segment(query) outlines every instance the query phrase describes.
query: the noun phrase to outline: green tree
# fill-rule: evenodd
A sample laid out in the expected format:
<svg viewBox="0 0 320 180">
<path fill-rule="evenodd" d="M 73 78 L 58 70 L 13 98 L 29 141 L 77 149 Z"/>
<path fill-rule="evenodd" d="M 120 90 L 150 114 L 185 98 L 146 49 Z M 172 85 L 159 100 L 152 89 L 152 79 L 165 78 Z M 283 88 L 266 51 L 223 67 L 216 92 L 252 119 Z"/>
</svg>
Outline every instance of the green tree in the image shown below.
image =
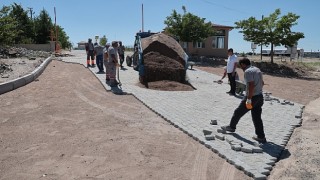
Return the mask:
<svg viewBox="0 0 320 180">
<path fill-rule="evenodd" d="M 165 32 L 172 35 L 180 41 L 187 42 L 197 42 L 202 41 L 210 36 L 212 36 L 214 33 L 213 27 L 211 22 L 205 22 L 205 18 L 201 18 L 197 16 L 186 11 L 185 5 L 181 8 L 183 9 L 183 14 L 180 14 L 175 10 L 174 9 L 171 15 L 166 17 L 166 19 L 164 22 L 165 26 L 166 24 L 165 31 Z"/>
<path fill-rule="evenodd" d="M 101 37 L 99 43 L 101 46 L 105 46 L 106 42 L 107 44 L 108 38 L 107 40 L 106 35 L 103 35 L 102 39 Z"/>
<path fill-rule="evenodd" d="M 35 34 L 36 32 L 35 42 L 38 44 L 45 44 L 49 42 L 50 40 L 50 38 L 51 30 L 53 26 L 52 21 L 48 13 L 44 8 L 40 13 L 38 17 L 35 18 Z"/>
<path fill-rule="evenodd" d="M 1 10 L 0 11 L 0 45 L 10 45 L 14 44 L 14 41 L 18 34 L 19 34 L 19 30 L 17 28 L 17 23 L 13 17 L 9 15 L 10 12 L 12 8 L 9 6 L 3 6 Z"/>
<path fill-rule="evenodd" d="M 34 31 L 32 22 L 29 18 L 26 11 L 22 8 L 22 6 L 15 3 L 11 6 L 12 8 L 10 15 L 13 19 L 14 18 L 17 24 L 16 28 L 17 28 L 18 33 L 14 40 L 16 44 L 21 43 L 32 43 L 33 39 Z"/>
<path fill-rule="evenodd" d="M 261 20 L 257 20 L 256 18 L 252 17 L 246 20 L 242 20 L 235 23 L 237 29 L 241 29 L 240 33 L 243 33 L 244 40 L 254 42 L 263 45 L 271 45 L 271 63 L 273 63 L 273 57 L 274 53 L 272 47 L 282 45 L 291 47 L 298 42 L 299 39 L 304 38 L 304 34 L 301 32 L 292 32 L 291 30 L 292 26 L 297 25 L 297 20 L 301 17 L 293 13 L 289 13 L 281 17 L 278 16 L 281 14 L 280 9 L 276 9 L 274 13 L 270 14 L 270 16 L 266 17 Z"/>
<path fill-rule="evenodd" d="M 57 25 L 58 35 L 58 40 L 60 43 L 62 49 L 67 49 L 71 48 L 71 44 L 69 40 L 69 36 L 67 36 L 66 32 L 64 30 L 61 26 Z"/>
</svg>

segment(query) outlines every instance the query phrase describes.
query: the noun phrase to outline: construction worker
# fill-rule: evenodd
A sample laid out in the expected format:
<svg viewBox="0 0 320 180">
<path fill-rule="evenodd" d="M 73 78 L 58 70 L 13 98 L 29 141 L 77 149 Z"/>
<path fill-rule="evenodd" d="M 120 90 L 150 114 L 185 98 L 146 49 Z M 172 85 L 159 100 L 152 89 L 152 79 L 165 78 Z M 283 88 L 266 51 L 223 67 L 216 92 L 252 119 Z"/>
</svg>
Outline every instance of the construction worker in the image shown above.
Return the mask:
<svg viewBox="0 0 320 180">
<path fill-rule="evenodd" d="M 103 56 L 105 68 L 106 70 L 106 83 L 110 81 L 110 74 L 108 60 L 109 59 L 108 54 L 108 48 L 110 47 L 110 43 L 106 43 L 104 50 L 104 56 Z"/>
<path fill-rule="evenodd" d="M 94 58 L 94 46 L 92 42 L 92 40 L 90 37 L 88 40 L 88 44 L 87 42 L 86 44 L 85 48 L 86 46 L 87 60 L 87 67 L 95 67 Z M 91 59 L 91 66 L 90 63 L 90 57 Z"/>
<path fill-rule="evenodd" d="M 99 72 L 96 73 L 100 74 L 104 73 L 103 60 L 103 49 L 104 47 L 97 44 L 99 43 L 94 43 L 94 53 L 96 57 L 96 63 L 98 67 L 99 71 Z"/>
<path fill-rule="evenodd" d="M 108 48 L 108 52 L 109 60 L 108 62 L 110 82 L 110 86 L 117 86 L 118 82 L 117 83 L 116 78 L 117 66 L 119 66 L 118 59 L 118 52 L 117 54 L 118 43 L 117 41 L 113 41 L 111 45 L 112 46 Z"/>
<path fill-rule="evenodd" d="M 119 41 L 119 46 L 118 51 L 120 62 L 120 67 L 123 68 L 124 57 L 125 47 L 123 46 L 121 41 Z"/>
</svg>

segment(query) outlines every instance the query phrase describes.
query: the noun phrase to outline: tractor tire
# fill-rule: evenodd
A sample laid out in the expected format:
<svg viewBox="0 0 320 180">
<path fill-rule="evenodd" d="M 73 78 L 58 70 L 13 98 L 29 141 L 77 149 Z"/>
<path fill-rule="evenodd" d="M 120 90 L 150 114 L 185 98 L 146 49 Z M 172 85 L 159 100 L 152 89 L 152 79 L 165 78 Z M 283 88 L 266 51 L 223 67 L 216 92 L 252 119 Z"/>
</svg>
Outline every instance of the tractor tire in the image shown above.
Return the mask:
<svg viewBox="0 0 320 180">
<path fill-rule="evenodd" d="M 126 56 L 126 62 L 127 66 L 131 67 L 132 63 L 132 57 L 130 56 Z"/>
</svg>

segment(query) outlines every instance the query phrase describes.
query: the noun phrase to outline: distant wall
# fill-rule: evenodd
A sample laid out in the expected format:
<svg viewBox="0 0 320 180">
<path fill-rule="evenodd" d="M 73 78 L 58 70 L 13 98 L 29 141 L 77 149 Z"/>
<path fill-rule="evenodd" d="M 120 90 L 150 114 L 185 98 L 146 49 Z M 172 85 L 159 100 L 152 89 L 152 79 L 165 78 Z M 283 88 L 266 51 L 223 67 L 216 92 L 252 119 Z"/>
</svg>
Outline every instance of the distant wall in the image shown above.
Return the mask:
<svg viewBox="0 0 320 180">
<path fill-rule="evenodd" d="M 17 44 L 14 46 L 19 47 L 25 48 L 31 50 L 42 51 L 53 52 L 54 50 L 54 43 L 49 43 L 51 44 Z"/>
</svg>

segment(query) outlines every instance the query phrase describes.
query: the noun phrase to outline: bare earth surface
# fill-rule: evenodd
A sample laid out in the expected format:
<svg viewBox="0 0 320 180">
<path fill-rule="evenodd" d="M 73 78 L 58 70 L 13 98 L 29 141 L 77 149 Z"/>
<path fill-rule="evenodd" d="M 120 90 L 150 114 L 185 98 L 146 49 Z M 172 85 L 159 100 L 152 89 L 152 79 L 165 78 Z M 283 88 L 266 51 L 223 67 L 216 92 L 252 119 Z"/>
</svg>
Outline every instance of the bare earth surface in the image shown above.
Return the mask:
<svg viewBox="0 0 320 180">
<path fill-rule="evenodd" d="M 68 64 L 58 61 L 52 61 L 42 75 L 35 81 L 16 90 L 0 95 L 0 179 L 123 179 L 240 179 L 251 179 L 211 151 L 182 132 L 172 126 L 147 108 L 132 96 L 119 96 L 106 91 L 94 75 L 81 65 Z M 286 99 L 306 105 L 302 126 L 295 129 L 281 160 L 276 164 L 268 179 L 320 179 L 320 148 L 319 144 L 320 134 L 319 128 L 320 124 L 320 81 L 315 81 L 288 78 L 284 78 L 265 75 L 264 79 L 267 84 L 264 88 L 275 96 Z M 211 73 L 222 75 L 222 67 L 195 67 Z M 243 70 L 238 69 L 241 79 Z"/>
<path fill-rule="evenodd" d="M 0 179 L 10 180 L 16 179 L 161 179 L 251 179 L 242 172 L 238 170 L 207 148 L 172 126 L 147 108 L 132 96 L 119 96 L 106 91 L 94 75 L 81 65 L 68 64 L 58 61 L 52 61 L 37 81 L 0 96 L 0 153 Z"/>
<path fill-rule="evenodd" d="M 9 59 L 0 59 L 0 65 L 3 64 L 7 65 L 11 70 L 0 71 L 1 72 L 0 75 L 0 83 L 1 83 L 18 78 L 27 74 L 31 72 L 45 60 L 45 58 L 37 58 L 34 60 L 30 60 L 27 58 L 13 58 Z"/>
</svg>

